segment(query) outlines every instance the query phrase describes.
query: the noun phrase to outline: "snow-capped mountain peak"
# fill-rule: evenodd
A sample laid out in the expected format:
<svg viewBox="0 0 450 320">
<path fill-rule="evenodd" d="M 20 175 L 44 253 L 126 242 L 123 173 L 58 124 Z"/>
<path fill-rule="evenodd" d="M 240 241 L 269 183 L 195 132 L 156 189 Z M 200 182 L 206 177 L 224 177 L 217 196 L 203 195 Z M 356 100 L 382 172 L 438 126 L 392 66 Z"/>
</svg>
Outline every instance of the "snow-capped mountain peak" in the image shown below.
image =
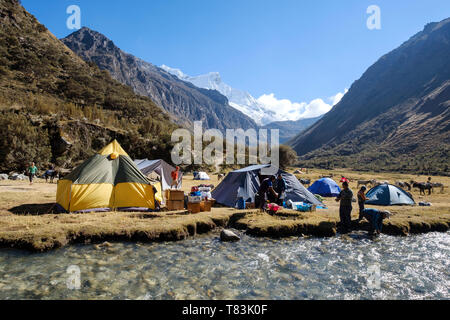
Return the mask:
<svg viewBox="0 0 450 320">
<path fill-rule="evenodd" d="M 176 76 L 180 79 L 191 83 L 198 87 L 212 90 L 216 90 L 228 98 L 230 106 L 240 111 L 250 117 L 259 125 L 264 126 L 270 123 L 280 121 L 296 121 L 302 119 L 308 119 L 318 117 L 328 112 L 340 101 L 347 91 L 340 93 L 328 98 L 328 103 L 320 98 L 312 100 L 311 102 L 293 102 L 287 99 L 279 99 L 273 94 L 265 94 L 257 99 L 247 92 L 233 88 L 224 82 L 218 72 L 213 72 L 193 77 L 185 74 L 181 70 L 162 65 L 161 69 Z"/>
<path fill-rule="evenodd" d="M 192 77 L 185 74 L 179 69 L 169 67 L 163 64 L 161 68 L 167 72 L 177 76 L 179 79 L 190 82 L 196 86 L 202 88 L 219 91 L 222 94 L 227 97 L 231 106 L 252 118 L 258 125 L 264 125 L 277 120 L 276 114 L 272 111 L 261 104 L 252 96 L 248 93 L 234 88 L 223 82 L 220 73 L 214 72 Z"/>
</svg>

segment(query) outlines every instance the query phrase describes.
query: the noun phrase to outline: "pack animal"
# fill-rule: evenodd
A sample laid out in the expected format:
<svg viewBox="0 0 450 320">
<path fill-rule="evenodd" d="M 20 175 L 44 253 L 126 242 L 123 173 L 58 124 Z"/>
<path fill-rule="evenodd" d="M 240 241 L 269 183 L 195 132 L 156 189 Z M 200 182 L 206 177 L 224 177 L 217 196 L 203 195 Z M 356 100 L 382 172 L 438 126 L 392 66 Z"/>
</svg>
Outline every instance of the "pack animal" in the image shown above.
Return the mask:
<svg viewBox="0 0 450 320">
<path fill-rule="evenodd" d="M 433 186 L 431 183 L 419 182 L 412 181 L 412 187 L 415 188 L 419 189 L 420 193 L 420 195 L 425 195 L 425 191 L 428 190 L 428 195 L 432 195 L 431 194 L 433 191 Z"/>
</svg>

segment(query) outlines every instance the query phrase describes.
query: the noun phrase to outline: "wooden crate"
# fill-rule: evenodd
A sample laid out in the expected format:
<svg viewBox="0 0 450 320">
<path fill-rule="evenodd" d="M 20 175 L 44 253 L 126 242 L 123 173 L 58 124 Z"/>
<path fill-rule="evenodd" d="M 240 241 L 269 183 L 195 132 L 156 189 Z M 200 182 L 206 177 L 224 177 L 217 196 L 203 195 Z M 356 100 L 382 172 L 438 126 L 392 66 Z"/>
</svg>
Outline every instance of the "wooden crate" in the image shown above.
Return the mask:
<svg viewBox="0 0 450 320">
<path fill-rule="evenodd" d="M 184 201 L 185 196 L 183 191 L 177 190 L 168 190 L 168 200 L 182 200 Z"/>
<path fill-rule="evenodd" d="M 209 201 L 203 201 L 200 203 L 201 211 L 202 212 L 209 212 L 211 211 L 212 203 Z"/>
<path fill-rule="evenodd" d="M 201 204 L 199 203 L 188 203 L 188 211 L 195 214 L 196 213 L 202 212 L 201 211 Z"/>
<path fill-rule="evenodd" d="M 171 211 L 176 211 L 185 209 L 184 208 L 184 200 L 167 200 L 167 209 Z"/>
</svg>

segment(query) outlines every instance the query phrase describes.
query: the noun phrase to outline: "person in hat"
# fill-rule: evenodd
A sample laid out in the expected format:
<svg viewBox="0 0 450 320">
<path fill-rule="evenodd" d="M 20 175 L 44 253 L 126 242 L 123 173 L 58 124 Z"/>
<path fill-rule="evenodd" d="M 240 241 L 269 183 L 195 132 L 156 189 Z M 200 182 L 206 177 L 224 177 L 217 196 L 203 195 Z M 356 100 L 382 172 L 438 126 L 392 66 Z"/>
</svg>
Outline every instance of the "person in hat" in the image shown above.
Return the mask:
<svg viewBox="0 0 450 320">
<path fill-rule="evenodd" d="M 367 188 L 366 186 L 362 186 L 360 190 L 359 190 L 357 194 L 359 209 L 359 221 L 362 220 L 362 213 L 365 208 L 365 202 L 367 199 L 365 195 L 366 190 L 367 192 Z"/>
<path fill-rule="evenodd" d="M 370 226 L 369 231 L 369 235 L 378 235 L 380 234 L 382 230 L 383 220 L 387 218 L 389 219 L 391 215 L 391 212 L 387 210 L 381 210 L 369 208 L 368 209 L 364 209 L 361 215 L 369 222 Z"/>
</svg>

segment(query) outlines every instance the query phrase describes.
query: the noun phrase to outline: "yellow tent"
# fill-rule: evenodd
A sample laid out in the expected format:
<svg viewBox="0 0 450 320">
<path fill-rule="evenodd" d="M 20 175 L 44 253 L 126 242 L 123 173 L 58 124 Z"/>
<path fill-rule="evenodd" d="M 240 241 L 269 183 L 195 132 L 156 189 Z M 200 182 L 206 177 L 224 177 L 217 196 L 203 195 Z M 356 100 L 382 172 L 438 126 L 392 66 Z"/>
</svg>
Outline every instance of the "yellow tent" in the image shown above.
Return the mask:
<svg viewBox="0 0 450 320">
<path fill-rule="evenodd" d="M 116 140 L 114 141 L 74 170 L 71 174 L 58 181 L 56 201 L 59 206 L 66 211 L 71 212 L 78 212 L 124 210 L 131 210 L 154 209 L 158 206 L 155 200 L 161 199 L 161 192 L 156 197 L 156 189 L 152 186 L 150 182 L 140 171 L 128 155 L 122 148 Z"/>
</svg>

